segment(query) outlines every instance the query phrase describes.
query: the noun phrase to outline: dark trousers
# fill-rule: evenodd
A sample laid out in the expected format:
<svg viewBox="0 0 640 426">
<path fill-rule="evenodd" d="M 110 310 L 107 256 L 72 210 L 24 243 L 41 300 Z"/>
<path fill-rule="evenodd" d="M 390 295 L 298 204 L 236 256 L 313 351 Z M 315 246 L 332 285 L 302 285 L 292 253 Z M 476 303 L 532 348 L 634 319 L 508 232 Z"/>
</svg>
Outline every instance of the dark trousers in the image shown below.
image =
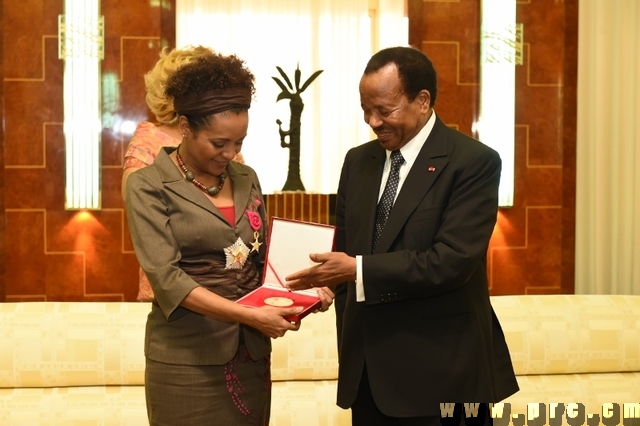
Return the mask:
<svg viewBox="0 0 640 426">
<path fill-rule="evenodd" d="M 365 365 L 361 379 L 357 397 L 352 407 L 352 426 L 440 426 L 440 416 L 418 417 L 404 417 L 400 418 L 387 416 L 381 412 L 376 405 L 372 395 L 368 378 L 367 369 Z"/>
</svg>

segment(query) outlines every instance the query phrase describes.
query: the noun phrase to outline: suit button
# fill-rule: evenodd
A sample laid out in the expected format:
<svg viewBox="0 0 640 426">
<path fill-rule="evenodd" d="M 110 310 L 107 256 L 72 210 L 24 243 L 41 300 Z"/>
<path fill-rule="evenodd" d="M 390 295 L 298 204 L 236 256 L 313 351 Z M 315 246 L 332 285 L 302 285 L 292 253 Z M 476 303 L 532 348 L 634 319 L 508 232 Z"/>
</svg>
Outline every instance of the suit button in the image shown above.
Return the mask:
<svg viewBox="0 0 640 426">
<path fill-rule="evenodd" d="M 237 288 L 236 291 L 237 294 L 242 294 L 243 290 L 241 288 Z"/>
<path fill-rule="evenodd" d="M 240 233 L 240 230 L 237 228 L 236 229 L 235 227 L 234 232 L 237 237 Z"/>
</svg>

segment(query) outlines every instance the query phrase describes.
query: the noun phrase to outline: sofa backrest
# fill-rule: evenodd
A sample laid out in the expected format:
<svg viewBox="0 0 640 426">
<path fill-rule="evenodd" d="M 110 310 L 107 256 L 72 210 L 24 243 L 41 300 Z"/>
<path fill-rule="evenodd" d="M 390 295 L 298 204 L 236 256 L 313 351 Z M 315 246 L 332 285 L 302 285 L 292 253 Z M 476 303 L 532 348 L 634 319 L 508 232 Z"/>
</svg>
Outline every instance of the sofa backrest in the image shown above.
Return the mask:
<svg viewBox="0 0 640 426">
<path fill-rule="evenodd" d="M 144 381 L 144 328 L 150 304 L 133 302 L 24 302 L 20 303 L 0 303 L 0 388 L 114 385 L 142 385 Z M 640 296 L 612 295 L 527 295 L 523 296 L 491 296 L 492 304 L 504 330 L 516 373 L 522 375 L 640 371 Z M 272 381 L 301 380 L 333 380 L 337 378 L 337 347 L 334 308 L 327 312 L 312 314 L 305 318 L 299 331 L 287 333 L 283 338 L 273 340 Z"/>
<path fill-rule="evenodd" d="M 145 364 L 144 353 L 144 337 L 146 318 L 150 308 L 150 303 L 126 302 L 23 302 L 19 303 L 0 303 L 0 388 L 119 385 L 143 385 Z M 272 380 L 329 380 L 337 378 L 337 351 L 334 309 L 323 313 L 312 314 L 305 318 L 299 331 L 287 333 L 283 338 L 273 340 L 272 369 Z"/>
<path fill-rule="evenodd" d="M 144 335 L 146 318 L 151 304 L 134 302 L 127 303 L 99 302 L 25 302 L 21 303 L 0 303 L 0 388 L 117 385 L 142 385 L 144 381 Z"/>
<path fill-rule="evenodd" d="M 640 371 L 640 296 L 622 295 L 525 295 L 521 296 L 492 296 L 491 302 L 503 328 L 517 375 L 558 374 Z"/>
</svg>

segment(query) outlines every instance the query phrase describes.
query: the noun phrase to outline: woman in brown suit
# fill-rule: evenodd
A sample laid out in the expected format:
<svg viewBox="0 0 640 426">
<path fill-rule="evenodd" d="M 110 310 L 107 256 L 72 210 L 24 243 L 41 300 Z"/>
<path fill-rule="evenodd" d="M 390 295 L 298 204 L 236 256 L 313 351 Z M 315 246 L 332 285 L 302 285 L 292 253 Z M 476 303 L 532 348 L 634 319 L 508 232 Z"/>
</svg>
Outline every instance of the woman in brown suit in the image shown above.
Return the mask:
<svg viewBox="0 0 640 426">
<path fill-rule="evenodd" d="M 173 100 L 183 138 L 178 148 L 163 147 L 152 165 L 130 174 L 126 188 L 126 209 L 132 239 L 139 262 L 151 284 L 155 297 L 147 322 L 145 344 L 146 365 L 145 380 L 148 415 L 151 425 L 267 425 L 269 420 L 271 389 L 269 359 L 271 347 L 269 338 L 276 338 L 300 327 L 282 318 L 297 312 L 297 308 L 266 307 L 253 309 L 238 305 L 233 301 L 260 285 L 265 248 L 266 218 L 259 181 L 253 169 L 231 160 L 241 149 L 248 127 L 248 111 L 254 91 L 254 77 L 237 56 L 212 54 L 200 57 L 178 69 L 167 81 L 166 94 Z M 328 290 L 319 290 L 325 310 L 334 296 Z"/>
</svg>

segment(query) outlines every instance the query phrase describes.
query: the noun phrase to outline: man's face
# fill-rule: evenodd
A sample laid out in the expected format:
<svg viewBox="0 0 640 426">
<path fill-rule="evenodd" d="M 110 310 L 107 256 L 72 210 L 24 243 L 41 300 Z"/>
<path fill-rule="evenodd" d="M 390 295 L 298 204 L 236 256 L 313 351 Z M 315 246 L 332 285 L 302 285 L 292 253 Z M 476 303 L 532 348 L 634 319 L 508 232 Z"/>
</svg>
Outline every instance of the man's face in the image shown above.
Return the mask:
<svg viewBox="0 0 640 426">
<path fill-rule="evenodd" d="M 430 111 L 430 96 L 428 91 L 423 90 L 413 101 L 409 101 L 402 87 L 395 64 L 389 64 L 375 72 L 363 76 L 359 85 L 361 105 L 364 113 L 364 120 L 373 130 L 383 148 L 393 151 L 402 147 L 416 135 L 428 120 Z"/>
</svg>

